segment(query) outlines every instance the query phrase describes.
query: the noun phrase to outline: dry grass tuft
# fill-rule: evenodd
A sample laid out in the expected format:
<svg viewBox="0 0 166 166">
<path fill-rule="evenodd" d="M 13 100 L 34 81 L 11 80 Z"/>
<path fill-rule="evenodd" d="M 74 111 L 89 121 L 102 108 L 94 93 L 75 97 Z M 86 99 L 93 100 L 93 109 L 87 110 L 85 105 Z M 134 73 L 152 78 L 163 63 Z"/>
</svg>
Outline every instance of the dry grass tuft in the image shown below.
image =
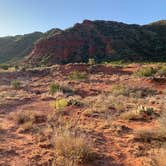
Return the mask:
<svg viewBox="0 0 166 166">
<path fill-rule="evenodd" d="M 60 85 L 61 84 L 55 83 L 51 83 L 49 87 L 49 92 L 52 96 L 53 95 L 58 92 L 66 93 L 71 94 L 75 93 L 74 92 L 74 90 L 69 87 Z"/>
<path fill-rule="evenodd" d="M 120 116 L 121 119 L 128 120 L 146 120 L 150 118 L 154 113 L 154 112 L 153 108 L 150 107 L 140 106 L 136 109 L 138 110 L 134 110 L 122 113 Z"/>
<path fill-rule="evenodd" d="M 72 72 L 71 72 L 68 77 L 70 80 L 84 80 L 88 79 L 88 74 L 85 72 L 80 72 L 76 70 Z"/>
<path fill-rule="evenodd" d="M 71 165 L 78 165 L 80 164 L 89 162 L 93 160 L 94 158 L 94 154 L 92 150 L 92 148 L 87 141 L 83 138 L 76 136 L 77 137 L 70 135 L 72 134 L 67 133 L 63 133 L 62 135 L 56 137 L 55 142 L 55 154 L 56 158 L 55 162 L 58 164 Z"/>
<path fill-rule="evenodd" d="M 150 77 L 155 75 L 157 71 L 155 68 L 151 67 L 144 67 L 138 70 L 138 71 L 133 74 L 140 77 Z"/>
<path fill-rule="evenodd" d="M 11 83 L 12 88 L 16 90 L 20 89 L 21 85 L 20 81 L 16 80 L 13 80 Z"/>
<path fill-rule="evenodd" d="M 23 132 L 32 130 L 35 131 L 32 129 L 35 129 L 35 125 L 38 123 L 41 123 L 46 122 L 47 119 L 48 118 L 43 115 L 38 113 L 34 113 L 36 112 L 25 110 L 27 111 L 20 111 L 13 114 L 13 113 L 9 115 L 9 119 L 14 120 L 17 125 L 18 123 L 20 130 L 20 132 Z"/>
<path fill-rule="evenodd" d="M 152 140 L 160 141 L 162 142 L 166 141 L 166 113 L 165 111 L 160 115 L 162 116 L 158 119 L 159 123 L 159 127 L 155 129 L 146 129 L 138 130 L 135 135 L 135 138 L 138 140 L 145 142 L 150 142 Z"/>
<path fill-rule="evenodd" d="M 20 126 L 21 128 L 22 133 L 23 132 L 30 131 L 32 128 L 33 130 L 34 125 L 33 127 L 33 122 L 31 121 L 27 121 L 29 122 L 26 122 Z"/>
<path fill-rule="evenodd" d="M 35 113 L 31 111 L 21 111 L 16 113 L 12 115 L 15 115 L 12 117 L 11 118 L 16 121 L 17 124 L 23 124 L 30 121 L 34 121 L 35 119 Z"/>
</svg>

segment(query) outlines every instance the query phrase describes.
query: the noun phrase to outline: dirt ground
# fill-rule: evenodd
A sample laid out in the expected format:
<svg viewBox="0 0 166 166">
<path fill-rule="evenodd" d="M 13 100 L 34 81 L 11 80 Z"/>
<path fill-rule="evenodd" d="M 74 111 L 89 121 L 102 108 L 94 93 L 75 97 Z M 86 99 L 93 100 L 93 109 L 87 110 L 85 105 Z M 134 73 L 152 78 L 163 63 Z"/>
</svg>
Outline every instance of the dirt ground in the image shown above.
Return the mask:
<svg viewBox="0 0 166 166">
<path fill-rule="evenodd" d="M 56 65 L 51 67 L 35 69 L 24 71 L 18 71 L 8 72 L 6 71 L 0 72 L 0 158 L 0 166 L 47 166 L 51 165 L 54 157 L 54 149 L 51 145 L 45 133 L 43 140 L 40 138 L 42 133 L 35 131 L 21 132 L 20 127 L 13 119 L 17 112 L 24 111 L 29 111 L 38 113 L 41 118 L 35 125 L 37 129 L 44 128 L 47 124 L 47 116 L 55 110 L 50 103 L 55 101 L 58 95 L 61 95 L 66 98 L 75 98 L 84 103 L 84 106 L 80 106 L 70 105 L 65 108 L 66 113 L 65 118 L 74 121 L 86 134 L 88 139 L 90 139 L 93 143 L 93 149 L 98 155 L 93 163 L 90 164 L 96 166 L 136 166 L 151 165 L 152 153 L 151 145 L 145 143 L 134 139 L 136 130 L 145 129 L 153 130 L 158 126 L 157 117 L 150 118 L 147 120 L 133 120 L 129 121 L 120 118 L 120 114 L 131 109 L 135 109 L 140 105 L 153 108 L 156 114 L 160 114 L 165 109 L 166 93 L 166 78 L 160 78 L 157 81 L 151 78 L 136 77 L 132 74 L 143 66 L 137 64 L 133 64 L 123 67 L 113 67 L 110 65 L 103 65 L 91 66 L 83 64 L 71 64 L 67 65 Z M 103 108 L 105 105 L 105 100 L 104 96 L 109 96 L 113 86 L 119 84 L 133 88 L 149 89 L 154 91 L 155 95 L 149 95 L 138 98 L 127 96 L 113 96 L 111 102 L 115 101 L 113 107 L 110 106 L 108 111 L 111 118 L 105 118 L 103 113 L 95 112 L 86 116 L 85 111 L 99 99 L 99 107 Z M 51 95 L 49 92 L 49 87 L 52 82 L 54 82 L 75 89 L 73 94 L 60 94 Z M 75 70 L 88 73 L 88 79 L 84 80 L 72 80 L 68 78 L 68 75 Z M 11 85 L 12 80 L 19 80 L 21 84 L 20 88 L 15 90 Z M 85 104 L 89 102 L 88 106 Z M 158 148 L 154 147 L 153 150 Z M 88 166 L 89 164 L 84 164 Z"/>
</svg>

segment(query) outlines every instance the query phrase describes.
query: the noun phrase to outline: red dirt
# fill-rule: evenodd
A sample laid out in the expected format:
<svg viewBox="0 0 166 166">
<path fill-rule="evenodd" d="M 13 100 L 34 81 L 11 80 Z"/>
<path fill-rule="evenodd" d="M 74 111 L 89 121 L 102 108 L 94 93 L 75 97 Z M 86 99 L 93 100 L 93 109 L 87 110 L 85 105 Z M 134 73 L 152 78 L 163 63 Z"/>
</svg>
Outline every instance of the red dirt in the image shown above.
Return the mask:
<svg viewBox="0 0 166 166">
<path fill-rule="evenodd" d="M 30 132 L 20 134 L 18 125 L 8 117 L 19 111 L 33 111 L 47 116 L 53 109 L 49 104 L 56 99 L 52 98 L 48 93 L 50 83 L 54 81 L 68 85 L 76 90 L 75 95 L 80 96 L 84 99 L 88 97 L 94 97 L 97 95 L 104 93 L 110 93 L 113 85 L 122 84 L 132 87 L 140 87 L 153 89 L 159 92 L 158 96 L 154 98 L 155 102 L 157 97 L 159 104 L 155 103 L 153 104 L 149 103 L 144 103 L 153 106 L 157 111 L 161 112 L 162 103 L 160 103 L 163 94 L 162 93 L 166 88 L 166 81 L 156 82 L 150 79 L 140 78 L 136 78 L 131 74 L 140 67 L 137 65 L 131 65 L 130 67 L 120 68 L 114 68 L 101 65 L 96 68 L 89 69 L 89 65 L 76 65 L 73 64 L 69 65 L 58 66 L 58 70 L 53 68 L 50 73 L 43 76 L 29 72 L 26 72 L 0 73 L 0 94 L 8 93 L 0 102 L 0 123 L 3 127 L 3 131 L 0 135 L 0 166 L 16 166 L 14 165 L 22 166 L 35 166 L 39 165 L 44 166 L 50 165 L 53 157 L 53 149 L 47 147 L 48 140 L 43 141 L 43 147 L 40 142 L 36 141 L 35 135 Z M 85 129 L 89 136 L 94 142 L 95 146 L 94 150 L 100 155 L 92 165 L 99 166 L 142 166 L 144 161 L 148 157 L 143 155 L 139 155 L 139 149 L 144 148 L 142 144 L 133 141 L 134 133 L 137 129 L 151 128 L 156 126 L 156 120 L 146 121 L 133 121 L 129 122 L 117 119 L 112 123 L 116 126 L 126 126 L 129 130 L 115 131 L 111 128 L 107 127 L 103 118 L 95 117 L 88 117 L 83 114 L 85 108 L 73 107 L 70 106 L 66 108 L 67 115 L 65 115 L 67 119 L 72 119 Z M 67 79 L 68 74 L 74 70 L 85 71 L 91 73 L 89 79 L 84 81 L 75 81 Z M 23 86 L 20 90 L 13 90 L 10 86 L 10 81 L 14 79 L 22 80 Z M 11 93 L 15 95 L 15 100 L 12 96 Z"/>
</svg>

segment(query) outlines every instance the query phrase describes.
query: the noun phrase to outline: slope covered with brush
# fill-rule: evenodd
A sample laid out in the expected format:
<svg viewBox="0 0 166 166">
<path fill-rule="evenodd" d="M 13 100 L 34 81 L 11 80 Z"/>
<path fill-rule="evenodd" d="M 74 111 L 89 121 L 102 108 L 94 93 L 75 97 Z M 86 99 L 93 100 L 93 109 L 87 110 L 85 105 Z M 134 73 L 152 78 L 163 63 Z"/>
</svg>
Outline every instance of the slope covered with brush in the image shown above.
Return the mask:
<svg viewBox="0 0 166 166">
<path fill-rule="evenodd" d="M 43 34 L 40 32 L 34 32 L 34 33 L 23 35 L 12 36 L 6 37 L 1 37 L 0 40 L 0 63 L 7 63 L 11 62 L 12 63 L 18 61 L 24 57 L 31 52 L 34 46 L 34 43 L 40 38 L 41 38 Z"/>
<path fill-rule="evenodd" d="M 28 63 L 35 65 L 62 63 L 87 62 L 89 58 L 93 58 L 99 62 L 107 60 L 115 60 L 138 61 L 166 61 L 166 25 L 164 21 L 160 21 L 150 24 L 142 26 L 133 24 L 126 24 L 118 22 L 110 21 L 94 21 L 85 20 L 82 24 L 77 23 L 72 27 L 63 31 L 58 29 L 57 32 L 50 35 L 42 38 L 39 42 L 37 42 L 33 50 L 28 57 Z"/>
</svg>

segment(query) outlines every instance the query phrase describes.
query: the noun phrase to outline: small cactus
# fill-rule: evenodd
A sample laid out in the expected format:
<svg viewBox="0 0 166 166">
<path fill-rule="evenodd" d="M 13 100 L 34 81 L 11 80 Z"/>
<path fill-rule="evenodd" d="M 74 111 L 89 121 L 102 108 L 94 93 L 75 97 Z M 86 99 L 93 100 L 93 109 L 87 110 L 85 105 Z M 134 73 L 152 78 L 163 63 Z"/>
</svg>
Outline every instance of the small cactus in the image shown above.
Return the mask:
<svg viewBox="0 0 166 166">
<path fill-rule="evenodd" d="M 137 112 L 140 113 L 144 113 L 148 115 L 152 115 L 152 114 L 154 111 L 154 109 L 150 107 L 142 106 L 142 105 L 138 107 Z"/>
</svg>

